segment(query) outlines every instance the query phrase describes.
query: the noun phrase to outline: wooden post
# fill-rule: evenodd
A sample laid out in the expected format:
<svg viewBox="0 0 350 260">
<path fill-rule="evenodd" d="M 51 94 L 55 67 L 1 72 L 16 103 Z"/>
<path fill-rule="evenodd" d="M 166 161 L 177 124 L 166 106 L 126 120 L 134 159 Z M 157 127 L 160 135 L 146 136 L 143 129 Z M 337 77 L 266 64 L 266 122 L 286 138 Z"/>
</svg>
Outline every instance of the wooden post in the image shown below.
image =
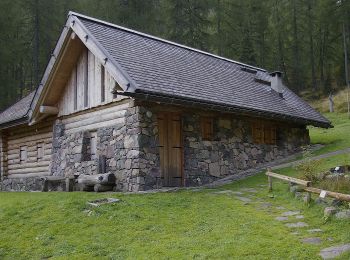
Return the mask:
<svg viewBox="0 0 350 260">
<path fill-rule="evenodd" d="M 65 182 L 66 186 L 66 192 L 70 192 L 73 191 L 74 181 L 74 179 L 72 178 L 66 178 Z"/>
<path fill-rule="evenodd" d="M 311 200 L 311 193 L 309 192 L 307 192 L 305 198 L 305 202 L 306 204 L 310 204 Z"/>
<path fill-rule="evenodd" d="M 47 178 L 44 178 L 43 181 L 42 192 L 48 192 L 48 182 Z"/>
<path fill-rule="evenodd" d="M 272 177 L 268 175 L 268 184 L 269 192 L 272 192 Z M 267 173 L 270 173 L 271 172 L 271 168 L 267 168 Z"/>
<path fill-rule="evenodd" d="M 268 180 L 269 192 L 272 192 L 272 177 L 270 176 L 268 176 Z"/>
</svg>

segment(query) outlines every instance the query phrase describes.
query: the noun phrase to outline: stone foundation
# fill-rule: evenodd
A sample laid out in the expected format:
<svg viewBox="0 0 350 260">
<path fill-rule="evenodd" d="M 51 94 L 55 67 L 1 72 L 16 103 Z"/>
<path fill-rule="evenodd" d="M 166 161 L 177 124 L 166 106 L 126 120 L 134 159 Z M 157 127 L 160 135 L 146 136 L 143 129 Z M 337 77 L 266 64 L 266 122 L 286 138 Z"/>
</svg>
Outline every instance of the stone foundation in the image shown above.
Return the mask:
<svg viewBox="0 0 350 260">
<path fill-rule="evenodd" d="M 2 182 L 1 180 L 0 190 L 3 191 L 41 191 L 43 186 L 43 180 L 38 177 L 17 178 L 9 178 L 3 177 Z"/>
</svg>

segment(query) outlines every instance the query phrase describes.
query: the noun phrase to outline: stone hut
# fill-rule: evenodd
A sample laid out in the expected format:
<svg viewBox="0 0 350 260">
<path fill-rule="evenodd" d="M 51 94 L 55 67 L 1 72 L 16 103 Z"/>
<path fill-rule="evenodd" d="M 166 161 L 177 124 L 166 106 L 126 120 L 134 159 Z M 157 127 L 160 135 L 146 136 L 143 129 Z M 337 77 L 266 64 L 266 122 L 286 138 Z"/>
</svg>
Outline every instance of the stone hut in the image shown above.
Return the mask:
<svg viewBox="0 0 350 260">
<path fill-rule="evenodd" d="M 205 184 L 248 169 L 264 165 L 299 151 L 301 146 L 309 144 L 308 125 L 327 128 L 332 124 L 285 86 L 280 72 L 269 73 L 265 70 L 115 25 L 76 13 L 70 12 L 65 26 L 37 90 L 4 111 L 0 115 L 1 190 L 41 190 L 43 176 L 76 176 L 110 172 L 116 176 L 115 191 L 138 191 L 170 186 L 193 186 Z"/>
</svg>

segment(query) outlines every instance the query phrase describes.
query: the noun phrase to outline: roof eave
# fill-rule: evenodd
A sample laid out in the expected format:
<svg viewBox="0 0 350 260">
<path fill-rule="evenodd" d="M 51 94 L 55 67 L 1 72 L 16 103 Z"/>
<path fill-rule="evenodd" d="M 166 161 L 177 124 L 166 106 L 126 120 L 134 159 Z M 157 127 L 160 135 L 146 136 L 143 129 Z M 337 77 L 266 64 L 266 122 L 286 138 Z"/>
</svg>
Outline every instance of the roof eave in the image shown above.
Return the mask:
<svg viewBox="0 0 350 260">
<path fill-rule="evenodd" d="M 325 122 L 308 119 L 299 117 L 295 117 L 287 115 L 264 111 L 256 109 L 235 106 L 222 104 L 220 103 L 203 101 L 198 99 L 186 98 L 180 96 L 172 95 L 167 95 L 138 89 L 134 92 L 118 92 L 118 94 L 132 97 L 150 101 L 161 102 L 172 104 L 185 105 L 190 106 L 197 105 L 206 108 L 210 110 L 216 110 L 229 113 L 244 113 L 246 114 L 264 117 L 269 117 L 273 119 L 280 119 L 285 120 L 292 121 L 299 124 L 306 125 L 311 125 L 316 127 L 327 128 L 333 128 L 332 124 L 329 122 Z"/>
<path fill-rule="evenodd" d="M 20 118 L 13 120 L 0 124 L 0 130 L 3 130 L 20 125 L 27 124 L 28 122 L 28 120 L 29 118 L 27 114 L 25 117 Z"/>
</svg>

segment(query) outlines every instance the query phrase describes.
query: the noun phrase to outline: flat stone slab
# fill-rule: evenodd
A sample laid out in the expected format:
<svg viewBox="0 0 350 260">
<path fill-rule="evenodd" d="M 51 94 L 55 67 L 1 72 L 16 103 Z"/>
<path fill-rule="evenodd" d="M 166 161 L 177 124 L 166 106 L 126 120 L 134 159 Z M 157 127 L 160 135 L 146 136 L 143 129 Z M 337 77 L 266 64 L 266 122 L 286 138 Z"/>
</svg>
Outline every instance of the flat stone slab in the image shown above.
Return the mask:
<svg viewBox="0 0 350 260">
<path fill-rule="evenodd" d="M 226 190 L 222 190 L 224 191 L 220 191 L 212 192 L 212 194 L 220 194 L 235 195 L 243 195 L 244 193 L 238 191 Z"/>
<path fill-rule="evenodd" d="M 259 191 L 257 189 L 251 188 L 242 188 L 241 191 L 252 193 L 256 193 Z"/>
<path fill-rule="evenodd" d="M 281 216 L 274 218 L 278 221 L 287 221 L 288 219 L 288 217 L 284 216 Z"/>
<path fill-rule="evenodd" d="M 296 223 L 286 223 L 285 225 L 290 228 L 298 228 L 307 227 L 308 225 L 307 223 L 303 222 L 298 222 Z"/>
<path fill-rule="evenodd" d="M 302 215 L 296 215 L 295 218 L 298 219 L 304 219 L 304 216 Z"/>
<path fill-rule="evenodd" d="M 320 238 L 316 237 L 312 237 L 308 238 L 305 238 L 300 240 L 305 244 L 312 244 L 317 245 L 322 243 L 322 240 Z"/>
<path fill-rule="evenodd" d="M 89 203 L 89 205 L 97 207 L 104 204 L 111 204 L 115 203 L 120 202 L 120 199 L 112 198 L 101 198 L 103 199 L 99 199 L 87 202 L 88 205 Z"/>
<path fill-rule="evenodd" d="M 321 229 L 309 229 L 311 230 L 306 230 L 310 233 L 314 233 L 323 232 L 323 230 Z"/>
<path fill-rule="evenodd" d="M 288 212 L 284 212 L 283 211 L 282 216 L 290 216 L 299 215 L 300 213 L 300 211 L 286 211 Z"/>
<path fill-rule="evenodd" d="M 223 190 L 221 191 L 216 191 L 211 193 L 214 194 L 229 194 L 229 195 L 233 194 L 233 191 L 231 190 Z"/>
<path fill-rule="evenodd" d="M 240 196 L 236 196 L 236 200 L 237 199 L 243 202 L 248 203 L 252 201 L 250 198 Z"/>
<path fill-rule="evenodd" d="M 319 255 L 324 259 L 331 259 L 336 257 L 342 254 L 343 253 L 350 251 L 350 244 L 342 244 L 344 245 L 335 246 L 327 248 L 321 250 Z"/>
<path fill-rule="evenodd" d="M 286 208 L 282 206 L 277 206 L 276 209 L 281 210 L 285 210 Z"/>
<path fill-rule="evenodd" d="M 268 202 L 262 202 L 260 206 L 262 208 L 268 208 L 272 207 L 272 204 Z"/>
</svg>

